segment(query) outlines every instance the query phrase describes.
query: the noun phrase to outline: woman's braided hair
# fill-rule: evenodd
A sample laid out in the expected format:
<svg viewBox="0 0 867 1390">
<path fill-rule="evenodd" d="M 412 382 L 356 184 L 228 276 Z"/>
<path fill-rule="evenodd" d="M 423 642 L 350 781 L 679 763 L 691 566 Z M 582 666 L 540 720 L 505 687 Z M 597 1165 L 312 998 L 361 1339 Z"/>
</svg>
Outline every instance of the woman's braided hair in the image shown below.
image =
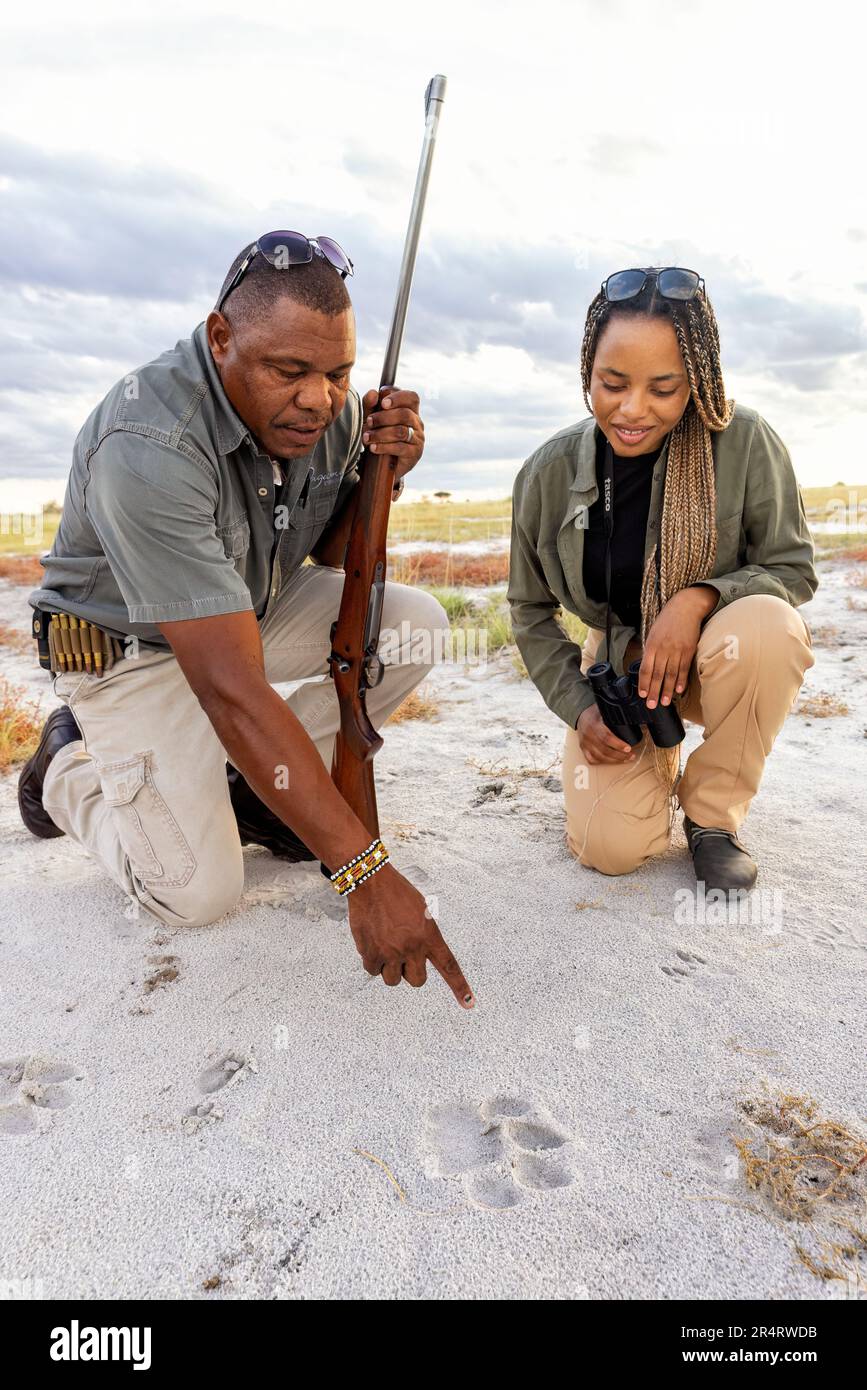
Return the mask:
<svg viewBox="0 0 867 1390">
<path fill-rule="evenodd" d="M 726 400 L 720 357 L 719 331 L 713 308 L 703 291 L 687 302 L 670 301 L 658 294 L 656 276 L 652 275 L 639 296 L 610 304 L 600 290 L 589 306 L 581 352 L 581 372 L 584 400 L 591 413 L 590 384 L 595 352 L 602 329 L 615 316 L 667 316 L 673 324 L 692 395 L 676 427 L 670 432 L 659 538 L 646 564 L 641 591 L 642 643 L 663 606 L 677 591 L 711 575 L 716 555 L 715 484 L 711 433 L 724 430 L 731 421 L 735 400 Z"/>
</svg>

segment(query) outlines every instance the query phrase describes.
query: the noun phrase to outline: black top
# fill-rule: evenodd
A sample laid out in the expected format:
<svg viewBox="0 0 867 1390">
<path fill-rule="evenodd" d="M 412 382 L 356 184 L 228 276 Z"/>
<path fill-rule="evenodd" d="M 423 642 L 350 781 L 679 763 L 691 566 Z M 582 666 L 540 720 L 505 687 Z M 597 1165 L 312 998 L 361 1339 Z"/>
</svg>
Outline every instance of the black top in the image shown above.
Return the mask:
<svg viewBox="0 0 867 1390">
<path fill-rule="evenodd" d="M 641 624 L 640 596 L 644 566 L 645 541 L 654 466 L 662 450 L 662 445 L 654 451 L 631 458 L 614 455 L 614 532 L 611 544 L 612 573 L 611 600 L 612 613 L 623 623 L 640 632 Z M 584 540 L 583 579 L 585 591 L 590 598 L 605 605 L 606 599 L 605 576 L 605 548 L 603 467 L 607 439 L 599 430 L 596 451 L 596 477 L 599 490 L 598 499 L 589 509 Z"/>
</svg>

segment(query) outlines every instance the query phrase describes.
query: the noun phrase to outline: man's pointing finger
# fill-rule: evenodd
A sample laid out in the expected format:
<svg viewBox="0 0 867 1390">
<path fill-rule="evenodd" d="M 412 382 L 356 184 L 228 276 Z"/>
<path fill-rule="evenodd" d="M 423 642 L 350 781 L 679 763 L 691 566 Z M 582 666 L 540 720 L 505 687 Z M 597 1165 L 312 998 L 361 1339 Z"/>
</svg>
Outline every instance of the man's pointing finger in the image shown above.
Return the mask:
<svg viewBox="0 0 867 1390">
<path fill-rule="evenodd" d="M 475 1003 L 474 995 L 459 966 L 443 938 L 428 951 L 428 959 L 452 991 L 461 1006 L 468 1010 L 474 1007 Z"/>
</svg>

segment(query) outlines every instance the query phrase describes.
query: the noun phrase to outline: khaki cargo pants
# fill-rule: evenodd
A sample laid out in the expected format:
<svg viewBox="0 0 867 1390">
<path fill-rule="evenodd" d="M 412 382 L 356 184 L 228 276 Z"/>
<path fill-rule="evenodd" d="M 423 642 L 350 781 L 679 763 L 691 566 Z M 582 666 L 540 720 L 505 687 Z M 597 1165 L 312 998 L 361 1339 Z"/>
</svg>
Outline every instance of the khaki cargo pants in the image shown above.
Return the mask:
<svg viewBox="0 0 867 1390">
<path fill-rule="evenodd" d="M 52 759 L 44 782 L 43 805 L 57 825 L 84 848 L 125 892 L 157 918 L 170 926 L 207 925 L 236 906 L 244 887 L 243 855 L 226 775 L 227 756 L 172 652 L 150 652 L 119 661 L 102 677 L 74 672 L 53 677 L 54 692 L 72 710 L 83 737 L 66 745 Z M 290 578 L 260 625 L 267 679 L 274 685 L 325 674 L 332 626 L 338 615 L 344 579 L 343 569 L 308 564 Z M 422 590 L 386 581 L 379 647 L 386 665 L 382 682 L 367 695 L 367 710 L 377 728 L 429 671 L 450 627 L 442 605 Z M 340 713 L 331 678 L 303 685 L 290 694 L 286 702 L 302 722 L 329 769 Z"/>
<path fill-rule="evenodd" d="M 758 789 L 766 760 L 807 672 L 815 664 L 809 628 L 799 612 L 782 598 L 753 594 L 731 602 L 704 623 L 680 708 L 681 718 L 704 726 L 703 742 L 689 755 L 675 793 L 680 806 L 695 824 L 737 832 Z M 586 764 L 577 731 L 569 729 L 562 758 L 568 846 L 581 863 L 610 875 L 626 874 L 669 847 L 672 811 L 667 790 L 677 775 L 680 749 L 659 750 L 662 767 L 657 769 L 654 746 L 645 730 L 633 764 Z M 603 632 L 591 628 L 583 648 L 582 671 L 588 670 Z M 640 655 L 640 650 L 631 650 L 626 664 Z"/>
</svg>

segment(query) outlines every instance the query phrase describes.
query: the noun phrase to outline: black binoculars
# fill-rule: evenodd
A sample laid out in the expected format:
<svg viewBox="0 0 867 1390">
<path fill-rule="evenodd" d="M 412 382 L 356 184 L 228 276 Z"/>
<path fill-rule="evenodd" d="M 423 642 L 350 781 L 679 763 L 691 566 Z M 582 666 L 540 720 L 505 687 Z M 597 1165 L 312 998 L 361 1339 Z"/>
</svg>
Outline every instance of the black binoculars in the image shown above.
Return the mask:
<svg viewBox="0 0 867 1390">
<path fill-rule="evenodd" d="M 646 726 L 655 746 L 663 748 L 674 747 L 684 739 L 685 733 L 682 721 L 674 704 L 648 709 L 644 700 L 638 695 L 637 678 L 642 661 L 636 660 L 630 665 L 626 674 L 617 679 L 610 661 L 595 663 L 587 670 L 587 678 L 593 691 L 602 719 L 611 732 L 631 746 L 638 745 L 643 737 L 642 726 Z"/>
</svg>

